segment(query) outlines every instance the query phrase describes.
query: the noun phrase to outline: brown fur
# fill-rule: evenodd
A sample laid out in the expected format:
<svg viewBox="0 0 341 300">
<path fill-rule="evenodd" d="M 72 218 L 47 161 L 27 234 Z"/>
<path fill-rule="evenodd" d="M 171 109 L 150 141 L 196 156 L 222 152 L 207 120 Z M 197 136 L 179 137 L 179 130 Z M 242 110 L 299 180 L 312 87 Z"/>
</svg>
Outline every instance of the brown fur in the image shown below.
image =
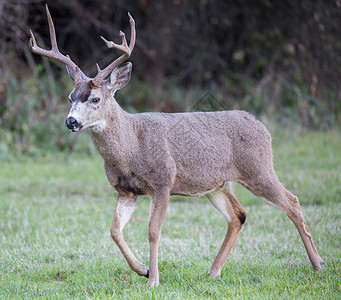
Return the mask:
<svg viewBox="0 0 341 300">
<path fill-rule="evenodd" d="M 240 183 L 256 195 L 269 201 L 286 213 L 298 229 L 311 262 L 315 269 L 322 269 L 322 261 L 315 247 L 300 207 L 298 198 L 285 189 L 279 181 L 273 168 L 271 142 L 271 137 L 265 126 L 248 113 L 242 111 L 206 112 L 167 114 L 159 113 L 129 114 L 123 111 L 114 98 L 115 91 L 122 88 L 129 82 L 132 67 L 130 63 L 123 64 L 119 67 L 115 68 L 129 57 L 135 45 L 135 22 L 129 14 L 131 37 L 130 46 L 121 32 L 122 44 L 118 45 L 102 38 L 108 47 L 118 49 L 125 53 L 101 71 L 98 66 L 98 73 L 94 79 L 86 77 L 70 58 L 61 54 L 58 49 L 52 19 L 46 6 L 50 29 L 52 49 L 48 51 L 40 48 L 36 43 L 33 33 L 31 31 L 30 49 L 36 53 L 62 62 L 67 65 L 67 72 L 75 82 L 75 87 L 69 97 L 72 105 L 66 124 L 73 132 L 88 127 L 92 128 L 91 137 L 98 151 L 104 160 L 105 171 L 109 181 L 118 192 L 118 197 L 113 221 L 110 229 L 111 235 L 132 269 L 140 275 L 148 277 L 148 286 L 155 286 L 159 285 L 158 264 L 158 244 L 170 194 L 194 195 L 206 194 L 211 202 L 225 217 L 228 223 L 228 229 L 222 245 L 210 269 L 208 275 L 214 278 L 218 276 L 229 254 L 246 219 L 246 213 L 227 182 L 234 181 Z M 137 196 L 142 194 L 149 195 L 151 199 L 150 216 L 148 235 L 150 247 L 149 269 L 138 261 L 132 253 L 123 238 L 122 231 L 135 209 Z M 110 74 L 109 80 L 103 79 Z"/>
<path fill-rule="evenodd" d="M 127 65 L 115 70 L 116 75 L 113 86 L 108 80 L 89 97 L 101 97 L 101 103 L 94 110 L 90 104 L 85 110 L 87 123 L 95 123 L 99 117 L 107 124 L 104 128 L 91 130 L 91 136 L 94 144 L 104 160 L 105 170 L 109 181 L 119 194 L 115 215 L 111 229 L 112 236 L 130 265 L 138 274 L 149 277 L 148 284 L 152 286 L 159 284 L 157 265 L 158 242 L 170 194 L 192 195 L 207 194 L 212 202 L 227 219 L 229 224 L 227 233 L 220 250 L 208 274 L 214 278 L 218 276 L 246 219 L 246 213 L 232 191 L 231 186 L 226 186 L 226 182 L 232 181 L 240 183 L 256 195 L 267 200 L 285 212 L 296 226 L 302 238 L 313 267 L 319 270 L 322 266 L 322 261 L 316 250 L 299 205 L 298 199 L 285 189 L 278 179 L 273 167 L 271 143 L 271 137 L 264 125 L 247 112 L 241 111 L 179 113 L 170 114 L 156 113 L 129 114 L 121 109 L 113 96 L 116 86 L 129 75 L 131 66 Z M 136 203 L 136 197 L 143 194 L 149 195 L 151 199 L 151 211 L 149 228 L 150 256 L 150 269 L 138 262 L 125 243 L 121 232 L 125 224 L 129 219 Z"/>
</svg>

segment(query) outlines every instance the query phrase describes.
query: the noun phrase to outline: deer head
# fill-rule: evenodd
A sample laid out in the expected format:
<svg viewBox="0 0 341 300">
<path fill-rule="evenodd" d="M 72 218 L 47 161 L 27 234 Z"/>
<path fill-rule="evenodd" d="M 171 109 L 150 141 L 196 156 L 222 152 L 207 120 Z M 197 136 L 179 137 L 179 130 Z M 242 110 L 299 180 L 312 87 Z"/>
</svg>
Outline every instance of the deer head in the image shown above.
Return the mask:
<svg viewBox="0 0 341 300">
<path fill-rule="evenodd" d="M 30 50 L 34 53 L 56 60 L 65 64 L 67 72 L 75 84 L 73 90 L 69 96 L 69 100 L 72 104 L 71 109 L 66 121 L 67 128 L 75 132 L 83 128 L 90 127 L 101 129 L 105 124 L 104 116 L 108 110 L 109 102 L 114 101 L 114 95 L 116 91 L 126 86 L 130 79 L 132 67 L 132 63 L 121 64 L 129 58 L 134 48 L 136 38 L 135 21 L 128 12 L 131 30 L 131 38 L 129 46 L 126 40 L 125 35 L 121 30 L 120 34 L 123 44 L 116 44 L 101 37 L 107 47 L 117 49 L 124 53 L 105 68 L 102 71 L 97 63 L 97 75 L 93 78 L 87 77 L 75 63 L 71 60 L 69 56 L 61 54 L 58 48 L 54 24 L 46 4 L 46 12 L 48 20 L 52 50 L 46 50 L 38 47 L 36 40 L 31 30 L 30 31 L 31 38 L 29 44 Z"/>
</svg>

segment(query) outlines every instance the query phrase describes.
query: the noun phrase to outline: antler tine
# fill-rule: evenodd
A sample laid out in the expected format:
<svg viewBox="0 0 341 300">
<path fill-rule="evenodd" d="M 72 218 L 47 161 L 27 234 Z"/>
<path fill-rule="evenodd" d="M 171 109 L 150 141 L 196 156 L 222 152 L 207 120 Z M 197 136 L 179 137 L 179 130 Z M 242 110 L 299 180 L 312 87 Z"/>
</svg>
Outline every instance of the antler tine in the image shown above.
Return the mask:
<svg viewBox="0 0 341 300">
<path fill-rule="evenodd" d="M 115 43 L 111 41 L 106 40 L 102 35 L 101 38 L 105 43 L 108 48 L 113 48 L 122 51 L 124 54 L 119 57 L 105 68 L 101 71 L 97 63 L 97 68 L 98 72 L 96 76 L 91 82 L 96 86 L 100 86 L 101 82 L 119 65 L 125 61 L 129 58 L 133 50 L 135 44 L 136 38 L 135 22 L 129 12 L 128 14 L 130 23 L 131 31 L 131 37 L 129 47 L 126 39 L 125 35 L 121 30 L 120 33 L 122 44 L 120 45 Z"/>
<path fill-rule="evenodd" d="M 129 12 L 128 11 L 129 20 L 131 28 L 131 36 L 130 43 L 129 47 L 131 53 L 132 52 L 135 45 L 136 38 L 135 21 Z"/>
<path fill-rule="evenodd" d="M 49 29 L 51 44 L 53 50 L 58 50 L 58 45 L 57 45 L 55 29 L 53 21 L 48 8 L 47 3 L 46 6 L 46 12 L 48 21 Z"/>
<path fill-rule="evenodd" d="M 115 43 L 111 41 L 106 40 L 102 35 L 101 38 L 105 43 L 108 48 L 114 48 L 119 50 L 130 56 L 130 52 L 131 52 L 126 40 L 125 35 L 122 31 L 120 31 L 120 35 L 122 40 L 122 44 L 120 45 Z"/>
<path fill-rule="evenodd" d="M 30 50 L 34 53 L 56 60 L 65 64 L 72 70 L 75 75 L 75 79 L 80 80 L 84 75 L 77 65 L 72 61 L 68 55 L 66 56 L 60 53 L 57 43 L 55 29 L 54 24 L 47 5 L 46 6 L 46 11 L 49 27 L 50 38 L 52 47 L 51 50 L 47 50 L 40 48 L 37 44 L 36 40 L 32 31 L 30 30 L 31 37 L 29 43 Z"/>
</svg>

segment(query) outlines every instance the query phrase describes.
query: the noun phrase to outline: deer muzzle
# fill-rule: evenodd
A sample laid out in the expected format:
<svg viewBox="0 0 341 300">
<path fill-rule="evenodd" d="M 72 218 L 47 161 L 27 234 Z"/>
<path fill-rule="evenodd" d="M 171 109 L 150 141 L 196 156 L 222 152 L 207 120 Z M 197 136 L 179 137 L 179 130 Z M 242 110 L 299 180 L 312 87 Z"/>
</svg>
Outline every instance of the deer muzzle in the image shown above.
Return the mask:
<svg viewBox="0 0 341 300">
<path fill-rule="evenodd" d="M 83 127 L 76 119 L 72 117 L 69 117 L 67 118 L 65 123 L 66 127 L 74 132 L 79 130 Z"/>
</svg>

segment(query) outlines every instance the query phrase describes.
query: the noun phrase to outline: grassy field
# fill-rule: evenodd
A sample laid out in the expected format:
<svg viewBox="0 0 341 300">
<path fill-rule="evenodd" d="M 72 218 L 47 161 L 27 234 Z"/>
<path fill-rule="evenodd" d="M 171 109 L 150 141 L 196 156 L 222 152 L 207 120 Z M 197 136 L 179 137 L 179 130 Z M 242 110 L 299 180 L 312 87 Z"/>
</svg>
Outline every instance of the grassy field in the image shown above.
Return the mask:
<svg viewBox="0 0 341 300">
<path fill-rule="evenodd" d="M 299 236 L 293 224 L 283 213 L 236 185 L 236 193 L 248 214 L 247 220 L 222 272 L 222 276 L 216 280 L 208 279 L 206 275 L 226 232 L 225 220 L 205 198 L 195 199 L 174 196 L 168 210 L 162 233 L 159 258 L 160 286 L 154 289 L 147 288 L 146 279 L 138 276 L 131 270 L 111 238 L 109 231 L 115 205 L 116 196 L 106 179 L 99 156 L 87 156 L 79 153 L 67 154 L 51 153 L 38 158 L 20 158 L 0 164 L 0 298 L 82 298 L 101 299 L 105 298 L 148 299 L 243 299 L 247 298 L 260 299 L 280 298 L 287 299 L 341 299 L 341 133 L 335 131 L 299 133 L 284 131 L 274 134 L 274 153 L 275 167 L 282 182 L 294 193 L 299 196 L 304 214 L 318 250 L 324 261 L 324 270 L 320 272 L 313 271 Z M 148 264 L 148 251 L 147 230 L 149 207 L 149 199 L 142 197 L 134 214 L 123 232 L 131 249 L 143 263 Z"/>
</svg>

